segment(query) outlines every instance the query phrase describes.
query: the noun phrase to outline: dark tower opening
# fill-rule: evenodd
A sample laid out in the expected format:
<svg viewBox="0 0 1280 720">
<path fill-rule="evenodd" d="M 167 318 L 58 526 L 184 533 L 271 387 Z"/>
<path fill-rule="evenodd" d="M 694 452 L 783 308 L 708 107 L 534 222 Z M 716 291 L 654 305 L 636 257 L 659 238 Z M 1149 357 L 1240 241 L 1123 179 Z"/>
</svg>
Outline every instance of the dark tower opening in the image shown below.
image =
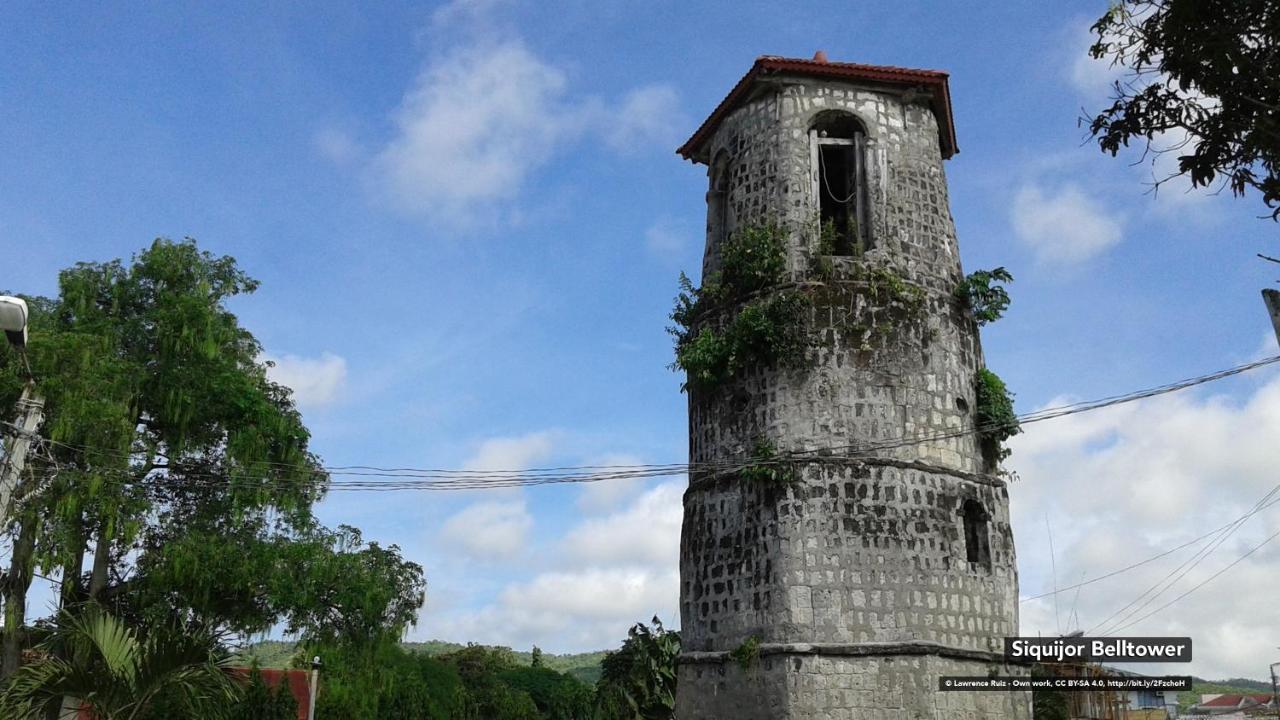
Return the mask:
<svg viewBox="0 0 1280 720">
<path fill-rule="evenodd" d="M 979 502 L 971 499 L 964 502 L 962 511 L 963 517 L 966 555 L 967 563 L 976 564 L 989 569 L 991 563 L 988 528 L 989 515 Z"/>
<path fill-rule="evenodd" d="M 721 151 L 712 163 L 710 170 L 710 188 L 707 195 L 708 213 L 707 252 L 718 259 L 720 252 L 720 247 L 728 234 L 729 222 L 728 198 L 730 167 L 727 153 Z"/>
<path fill-rule="evenodd" d="M 832 252 L 836 255 L 854 255 L 871 246 L 867 213 L 866 171 L 865 164 L 866 133 L 860 122 L 849 113 L 829 112 L 818 116 L 810 131 L 814 148 L 819 202 L 819 220 L 824 231 L 834 231 Z"/>
</svg>

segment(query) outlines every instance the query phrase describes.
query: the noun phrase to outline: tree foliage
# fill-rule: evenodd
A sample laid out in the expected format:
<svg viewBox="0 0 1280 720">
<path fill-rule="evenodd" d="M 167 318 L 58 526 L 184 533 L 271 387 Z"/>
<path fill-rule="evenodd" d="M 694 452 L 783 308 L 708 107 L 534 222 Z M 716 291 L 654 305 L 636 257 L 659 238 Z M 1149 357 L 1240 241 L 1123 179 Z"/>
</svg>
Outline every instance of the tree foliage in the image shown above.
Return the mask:
<svg viewBox="0 0 1280 720">
<path fill-rule="evenodd" d="M 985 325 L 1001 318 L 1011 302 L 1009 294 L 1003 284 L 1014 281 L 1012 276 L 1003 266 L 988 270 L 979 270 L 971 273 L 956 287 L 955 294 L 966 306 L 979 326 Z"/>
<path fill-rule="evenodd" d="M 1089 54 L 1127 69 L 1127 77 L 1115 84 L 1113 104 L 1089 120 L 1089 129 L 1101 149 L 1114 155 L 1135 140 L 1149 150 L 1178 153 L 1178 175 L 1188 176 L 1193 186 L 1208 187 L 1220 179 L 1238 196 L 1250 188 L 1259 191 L 1274 220 L 1280 220 L 1280 82 L 1280 3 L 1275 0 L 1121 0 L 1091 27 L 1096 39 Z M 1158 147 L 1168 137 L 1179 141 L 1170 147 Z"/>
<path fill-rule="evenodd" d="M 16 671 L 0 698 L 0 715 L 17 720 L 36 720 L 62 705 L 64 697 L 76 698 L 98 720 L 141 720 L 174 717 L 225 719 L 242 693 L 226 671 L 226 654 L 220 651 L 214 637 L 198 628 L 169 626 L 153 629 L 145 635 L 97 607 L 89 606 L 61 614 L 45 641 L 39 646 L 42 658 Z"/>
<path fill-rule="evenodd" d="M 994 466 L 1008 457 L 1010 451 L 1003 445 L 1009 438 L 1021 432 L 1021 427 L 1014 408 L 1013 395 L 999 376 L 988 368 L 980 368 L 975 375 L 976 391 L 976 403 L 975 422 L 982 448 L 989 465 Z"/>
<path fill-rule="evenodd" d="M 128 262 L 81 263 L 60 273 L 57 299 L 32 299 L 30 361 L 47 406 L 42 433 L 51 443 L 30 465 L 43 486 L 16 514 L 13 562 L 2 583 L 8 618 L 4 640 L 5 669 L 12 673 L 19 657 L 25 595 L 33 569 L 60 576 L 65 608 L 92 599 L 141 634 L 157 627 L 193 627 L 216 634 L 261 632 L 279 624 L 313 641 L 362 642 L 397 636 L 412 622 L 423 598 L 422 568 L 401 558 L 398 547 L 365 542 L 354 528 L 331 530 L 318 525 L 310 510 L 327 489 L 327 476 L 308 446 L 309 435 L 289 389 L 270 380 L 260 344 L 228 308 L 230 299 L 253 292 L 259 285 L 230 259 L 200 250 L 194 241 L 156 241 Z M 0 408 L 9 411 L 26 371 L 6 347 L 0 350 Z"/>
<path fill-rule="evenodd" d="M 639 622 L 629 630 L 628 637 L 619 650 L 608 654 L 602 664 L 602 675 L 596 687 L 597 717 L 603 720 L 667 720 L 673 716 L 680 640 L 678 632 L 666 630 L 657 616 L 652 619 L 652 627 Z"/>
</svg>

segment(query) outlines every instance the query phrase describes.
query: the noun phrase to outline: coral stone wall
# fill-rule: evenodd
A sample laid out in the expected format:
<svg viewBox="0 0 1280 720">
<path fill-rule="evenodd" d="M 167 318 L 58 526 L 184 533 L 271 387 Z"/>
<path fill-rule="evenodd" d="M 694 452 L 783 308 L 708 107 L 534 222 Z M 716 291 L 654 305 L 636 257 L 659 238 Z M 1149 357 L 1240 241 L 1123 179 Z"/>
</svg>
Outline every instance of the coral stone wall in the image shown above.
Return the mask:
<svg viewBox="0 0 1280 720">
<path fill-rule="evenodd" d="M 976 326 L 952 295 L 962 276 L 932 110 L 895 90 L 783 77 L 724 119 L 709 145 L 712 166 L 725 162 L 728 229 L 776 222 L 787 230 L 788 291 L 809 294 L 811 347 L 795 367 L 754 367 L 719 387 L 689 389 L 690 459 L 696 468 L 685 496 L 681 550 L 681 630 L 684 649 L 677 702 L 681 718 L 892 717 L 1028 718 L 1027 699 L 1000 693 L 937 694 L 939 673 L 984 675 L 998 663 L 1003 637 L 1017 633 L 1017 577 L 1005 482 L 993 474 L 971 429 L 976 406 L 974 376 L 984 364 Z M 832 109 L 853 113 L 866 129 L 871 248 L 862 255 L 818 261 L 818 209 L 809 129 L 818 114 Z M 806 453 L 791 483 L 771 484 L 715 468 L 747 459 L 760 441 L 785 454 Z M 985 562 L 968 562 L 962 509 L 968 501 L 982 507 L 990 554 Z M 761 666 L 744 673 L 726 655 L 752 636 L 762 642 Z M 703 277 L 718 271 L 718 221 L 710 222 Z M 877 271 L 899 279 L 919 302 L 875 289 Z M 697 322 L 720 326 L 737 310 L 720 308 Z"/>
</svg>

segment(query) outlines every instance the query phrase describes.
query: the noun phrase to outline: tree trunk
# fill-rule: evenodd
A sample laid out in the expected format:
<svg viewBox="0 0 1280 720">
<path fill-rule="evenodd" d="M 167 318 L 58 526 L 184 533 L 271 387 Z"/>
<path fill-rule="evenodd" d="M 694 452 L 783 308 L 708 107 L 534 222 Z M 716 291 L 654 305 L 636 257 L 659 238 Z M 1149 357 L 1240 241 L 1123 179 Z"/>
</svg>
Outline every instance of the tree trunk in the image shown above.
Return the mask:
<svg viewBox="0 0 1280 720">
<path fill-rule="evenodd" d="M 107 584 L 110 555 L 110 539 L 106 537 L 106 523 L 102 521 L 97 529 L 92 570 L 88 590 L 88 596 L 90 600 L 97 600 L 99 595 Z"/>
<path fill-rule="evenodd" d="M 33 566 L 32 561 L 39 520 L 35 515 L 28 514 L 20 519 L 20 529 L 14 543 L 10 567 L 4 578 L 3 586 L 4 602 L 4 627 L 3 638 L 0 642 L 0 680 L 6 679 L 16 671 L 21 664 L 21 655 L 26 634 L 25 617 L 27 594 L 32 580 Z"/>
<path fill-rule="evenodd" d="M 60 606 L 63 611 L 79 603 L 83 596 L 81 585 L 81 579 L 85 549 L 85 534 L 81 523 L 71 542 L 71 556 L 63 567 Z"/>
</svg>

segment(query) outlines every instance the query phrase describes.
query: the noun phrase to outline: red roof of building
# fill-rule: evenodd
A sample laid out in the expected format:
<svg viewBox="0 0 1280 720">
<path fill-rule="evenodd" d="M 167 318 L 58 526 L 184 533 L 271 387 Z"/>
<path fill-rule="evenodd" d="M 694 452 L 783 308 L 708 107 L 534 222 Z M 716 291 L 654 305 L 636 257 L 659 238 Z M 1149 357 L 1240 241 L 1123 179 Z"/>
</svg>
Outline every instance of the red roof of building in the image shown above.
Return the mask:
<svg viewBox="0 0 1280 720">
<path fill-rule="evenodd" d="M 1198 707 L 1205 708 L 1234 708 L 1241 707 L 1242 703 L 1247 707 L 1254 705 L 1264 705 L 1271 701 L 1272 697 L 1271 694 L 1251 694 L 1247 695 L 1233 694 L 1226 694 L 1200 704 Z"/>
<path fill-rule="evenodd" d="M 726 116 L 748 97 L 752 88 L 758 80 L 778 75 L 793 75 L 851 80 L 867 83 L 914 87 L 922 87 L 930 92 L 932 108 L 938 120 L 940 145 L 944 158 L 949 158 L 958 152 L 950 99 L 947 72 L 827 61 L 825 53 L 820 52 L 811 60 L 796 59 L 773 56 L 760 56 L 749 70 L 695 132 L 676 152 L 684 158 L 696 162 L 706 162 L 700 155 L 703 146 Z"/>
<path fill-rule="evenodd" d="M 289 688 L 297 703 L 298 720 L 307 720 L 310 699 L 309 692 L 308 671 L 301 669 L 283 669 L 259 668 L 265 685 L 273 690 L 278 686 L 283 679 L 287 680 Z M 247 682 L 251 672 L 250 668 L 237 668 L 229 668 L 230 673 L 235 677 Z"/>
</svg>

